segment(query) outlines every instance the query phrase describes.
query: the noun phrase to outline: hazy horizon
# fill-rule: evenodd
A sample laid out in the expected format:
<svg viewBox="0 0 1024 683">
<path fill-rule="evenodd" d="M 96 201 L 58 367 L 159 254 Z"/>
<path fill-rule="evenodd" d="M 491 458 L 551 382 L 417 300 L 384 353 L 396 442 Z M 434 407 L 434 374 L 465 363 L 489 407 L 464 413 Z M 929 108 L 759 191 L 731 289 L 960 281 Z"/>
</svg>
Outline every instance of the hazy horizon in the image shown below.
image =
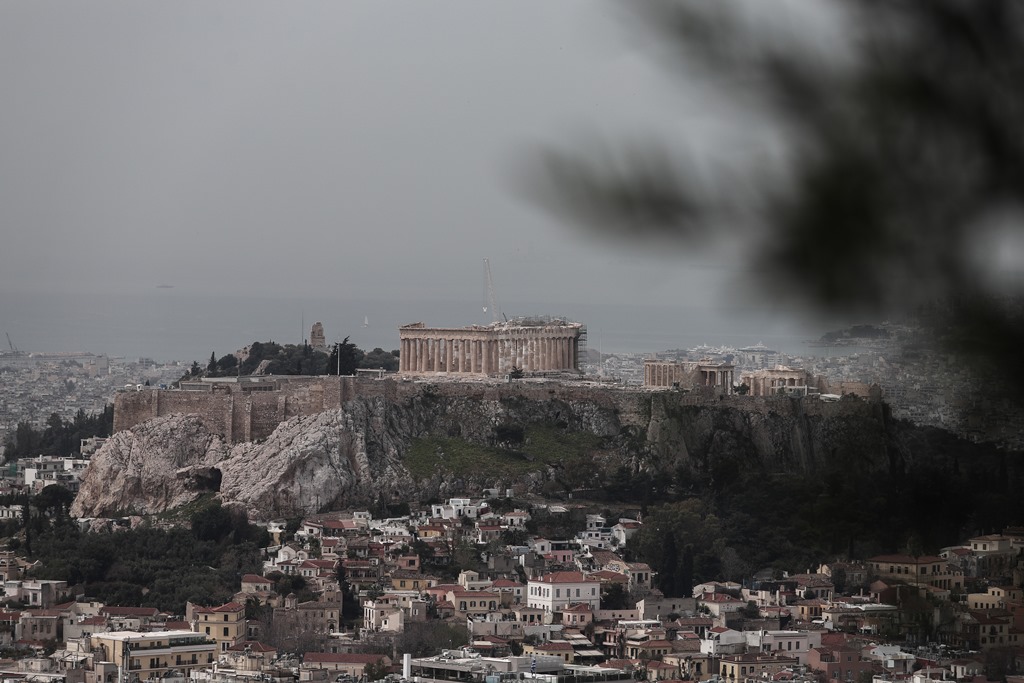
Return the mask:
<svg viewBox="0 0 1024 683">
<path fill-rule="evenodd" d="M 481 321 L 473 304 L 483 300 L 482 259 L 490 258 L 501 307 L 508 313 L 548 313 L 579 318 L 612 349 L 626 350 L 665 339 L 744 335 L 752 341 L 809 327 L 805 319 L 750 281 L 744 245 L 733 244 L 708 252 L 656 244 L 608 243 L 542 209 L 524 194 L 515 179 L 548 147 L 573 142 L 651 138 L 722 158 L 755 159 L 777 148 L 777 133 L 750 113 L 724 103 L 695 79 L 661 69 L 646 36 L 615 5 L 575 0 L 483 5 L 442 0 L 425 5 L 388 2 L 224 3 L 129 4 L 101 1 L 80 5 L 15 0 L 0 7 L 0 78 L 6 102 L 0 112 L 0 196 L 5 242 L 0 254 L 0 326 L 20 347 L 144 355 L 225 353 L 259 338 L 297 339 L 301 321 L 323 320 L 332 339 L 341 327 L 363 346 L 397 347 L 397 324 L 421 319 L 430 324 L 463 325 Z M 365 344 L 360 339 L 364 315 L 372 321 Z M 778 18 L 801 3 L 785 3 Z M 456 302 L 431 311 L 430 302 Z"/>
<path fill-rule="evenodd" d="M 150 291 L 103 296 L 53 294 L 17 295 L 0 294 L 3 330 L 20 350 L 28 352 L 89 352 L 117 357 L 148 357 L 158 361 L 205 361 L 213 351 L 219 357 L 257 340 L 290 344 L 301 343 L 316 320 L 323 323 L 329 344 L 346 337 L 362 348 L 397 349 L 399 325 L 420 320 L 432 326 L 461 326 L 491 322 L 479 300 L 394 301 L 317 296 L 301 298 L 213 295 L 157 289 Z M 796 326 L 789 317 L 772 321 L 769 313 L 751 309 L 717 320 L 699 308 L 510 301 L 500 306 L 505 315 L 555 315 L 577 320 L 588 326 L 588 347 L 610 353 L 639 353 L 691 347 L 703 343 L 739 347 L 760 342 L 791 354 L 814 352 L 802 343 L 832 328 L 807 322 Z"/>
</svg>

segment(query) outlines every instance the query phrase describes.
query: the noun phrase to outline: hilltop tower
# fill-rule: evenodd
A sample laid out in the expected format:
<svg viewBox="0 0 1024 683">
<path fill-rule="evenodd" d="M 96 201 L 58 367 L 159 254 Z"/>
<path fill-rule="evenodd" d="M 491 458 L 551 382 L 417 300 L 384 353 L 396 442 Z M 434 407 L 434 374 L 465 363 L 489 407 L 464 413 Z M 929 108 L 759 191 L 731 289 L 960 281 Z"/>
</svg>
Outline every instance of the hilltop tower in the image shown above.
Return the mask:
<svg viewBox="0 0 1024 683">
<path fill-rule="evenodd" d="M 318 321 L 312 325 L 310 335 L 310 344 L 314 349 L 321 350 L 326 350 L 326 340 L 324 330 L 322 323 Z"/>
</svg>

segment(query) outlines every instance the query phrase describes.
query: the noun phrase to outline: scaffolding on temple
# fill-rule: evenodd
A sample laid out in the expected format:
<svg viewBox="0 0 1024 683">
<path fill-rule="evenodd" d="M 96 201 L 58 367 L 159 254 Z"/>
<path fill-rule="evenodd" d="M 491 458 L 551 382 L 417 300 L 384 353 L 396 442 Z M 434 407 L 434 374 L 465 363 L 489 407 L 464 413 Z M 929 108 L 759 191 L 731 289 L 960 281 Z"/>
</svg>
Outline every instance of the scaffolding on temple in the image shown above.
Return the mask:
<svg viewBox="0 0 1024 683">
<path fill-rule="evenodd" d="M 578 370 L 582 370 L 583 363 L 588 361 L 587 348 L 587 326 L 582 324 L 578 338 L 576 368 Z"/>
</svg>

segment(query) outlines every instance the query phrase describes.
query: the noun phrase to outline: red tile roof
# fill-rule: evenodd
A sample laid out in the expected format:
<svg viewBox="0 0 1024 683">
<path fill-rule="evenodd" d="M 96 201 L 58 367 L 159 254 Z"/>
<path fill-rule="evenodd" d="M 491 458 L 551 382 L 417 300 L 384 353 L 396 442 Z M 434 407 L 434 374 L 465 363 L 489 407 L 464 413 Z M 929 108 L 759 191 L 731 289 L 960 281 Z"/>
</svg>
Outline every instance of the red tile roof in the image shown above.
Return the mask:
<svg viewBox="0 0 1024 683">
<path fill-rule="evenodd" d="M 264 644 L 258 641 L 246 640 L 229 647 L 229 651 L 245 651 L 246 648 L 253 652 L 276 652 L 276 648 L 272 646 Z"/>
<path fill-rule="evenodd" d="M 588 613 L 592 612 L 590 605 L 585 603 L 575 603 L 561 608 L 561 612 L 580 613 Z"/>
<path fill-rule="evenodd" d="M 244 583 L 274 583 L 271 580 L 262 576 L 253 574 L 247 574 L 242 577 L 241 582 Z"/>
<path fill-rule="evenodd" d="M 213 607 L 196 607 L 196 613 L 232 613 L 242 611 L 244 611 L 244 605 L 234 602 L 230 602 L 219 606 Z"/>
</svg>

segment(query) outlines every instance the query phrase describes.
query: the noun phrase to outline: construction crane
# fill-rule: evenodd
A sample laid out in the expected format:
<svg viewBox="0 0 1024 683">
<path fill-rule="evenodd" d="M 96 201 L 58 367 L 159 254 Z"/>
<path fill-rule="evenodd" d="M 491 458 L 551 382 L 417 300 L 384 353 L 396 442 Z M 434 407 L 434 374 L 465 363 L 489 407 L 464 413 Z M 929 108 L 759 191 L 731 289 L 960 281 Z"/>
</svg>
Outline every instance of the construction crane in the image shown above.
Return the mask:
<svg viewBox="0 0 1024 683">
<path fill-rule="evenodd" d="M 492 313 L 492 321 L 496 323 L 499 322 L 499 313 L 489 260 L 490 259 L 483 258 L 485 284 L 487 299 L 483 306 L 483 311 L 486 315 L 489 306 Z"/>
<path fill-rule="evenodd" d="M 16 354 L 20 353 L 20 351 L 14 346 L 8 333 L 4 332 L 8 342 L 8 344 L 12 352 Z"/>
</svg>

